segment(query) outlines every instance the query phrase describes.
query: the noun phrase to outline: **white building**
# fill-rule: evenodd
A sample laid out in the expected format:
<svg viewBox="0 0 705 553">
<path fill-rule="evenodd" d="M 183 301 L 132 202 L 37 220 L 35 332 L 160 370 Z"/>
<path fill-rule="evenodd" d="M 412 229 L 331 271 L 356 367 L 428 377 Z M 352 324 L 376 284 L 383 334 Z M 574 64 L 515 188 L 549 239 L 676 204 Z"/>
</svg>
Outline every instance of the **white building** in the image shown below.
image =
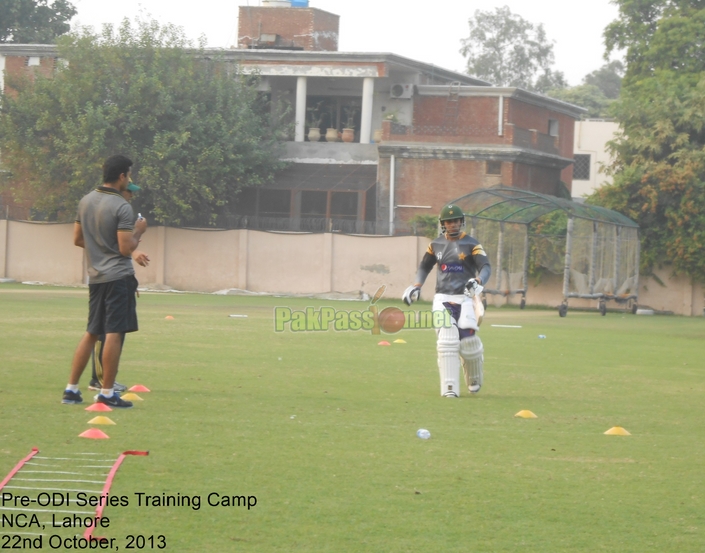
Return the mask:
<svg viewBox="0 0 705 553">
<path fill-rule="evenodd" d="M 572 189 L 572 197 L 577 200 L 590 195 L 604 184 L 612 182 L 610 178 L 602 172 L 602 168 L 608 166 L 611 160 L 607 147 L 607 142 L 613 140 L 619 127 L 616 122 L 599 119 L 591 120 L 576 121 L 574 135 L 574 159 Z"/>
</svg>

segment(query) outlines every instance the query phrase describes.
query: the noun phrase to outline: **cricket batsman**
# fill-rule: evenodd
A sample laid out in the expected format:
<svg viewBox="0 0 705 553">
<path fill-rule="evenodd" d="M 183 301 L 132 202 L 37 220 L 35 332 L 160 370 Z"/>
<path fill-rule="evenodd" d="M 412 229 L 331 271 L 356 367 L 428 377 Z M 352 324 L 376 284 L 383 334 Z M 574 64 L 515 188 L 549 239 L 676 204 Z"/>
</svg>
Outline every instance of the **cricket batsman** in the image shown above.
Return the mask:
<svg viewBox="0 0 705 553">
<path fill-rule="evenodd" d="M 439 218 L 442 234 L 430 243 L 417 271 L 416 282 L 405 290 L 402 299 L 408 305 L 418 300 L 421 288 L 434 266 L 438 265 L 436 290 L 432 310 L 446 312 L 451 316 L 441 318 L 451 323 L 436 328 L 437 338 L 437 355 L 440 377 L 441 395 L 445 397 L 460 397 L 460 367 L 462 363 L 466 385 L 472 394 L 479 392 L 483 378 L 483 345 L 477 333 L 479 327 L 474 308 L 473 298 L 482 291 L 482 284 L 487 282 L 491 274 L 491 268 L 487 255 L 478 241 L 464 233 L 465 218 L 461 208 L 451 204 L 442 208 Z"/>
</svg>

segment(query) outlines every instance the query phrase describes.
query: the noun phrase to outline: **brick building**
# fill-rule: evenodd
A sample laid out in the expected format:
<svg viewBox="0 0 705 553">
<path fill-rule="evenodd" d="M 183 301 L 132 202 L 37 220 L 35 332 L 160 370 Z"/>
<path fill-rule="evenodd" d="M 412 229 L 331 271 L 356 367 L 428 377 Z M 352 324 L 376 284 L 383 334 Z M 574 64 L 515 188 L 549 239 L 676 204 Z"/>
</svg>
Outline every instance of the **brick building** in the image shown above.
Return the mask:
<svg viewBox="0 0 705 553">
<path fill-rule="evenodd" d="M 502 184 L 550 194 L 569 194 L 572 180 L 573 126 L 584 110 L 572 105 L 518 88 L 498 88 L 473 77 L 389 53 L 338 53 L 338 16 L 309 6 L 307 1 L 262 1 L 262 7 L 240 6 L 238 48 L 207 50 L 206 54 L 240 66 L 243 71 L 261 75 L 260 91 L 271 99 L 273 107 L 282 101 L 290 104 L 293 133 L 286 142 L 284 158 L 292 163 L 269 186 L 244 191 L 239 208 L 241 227 L 269 229 L 354 232 L 370 234 L 408 233 L 410 219 L 416 214 L 437 214 L 444 203 L 478 188 Z M 56 51 L 50 46 L 0 44 L 0 68 L 24 68 L 25 60 L 39 58 L 41 63 L 53 66 Z M 320 137 L 309 131 L 320 127 Z"/>
</svg>

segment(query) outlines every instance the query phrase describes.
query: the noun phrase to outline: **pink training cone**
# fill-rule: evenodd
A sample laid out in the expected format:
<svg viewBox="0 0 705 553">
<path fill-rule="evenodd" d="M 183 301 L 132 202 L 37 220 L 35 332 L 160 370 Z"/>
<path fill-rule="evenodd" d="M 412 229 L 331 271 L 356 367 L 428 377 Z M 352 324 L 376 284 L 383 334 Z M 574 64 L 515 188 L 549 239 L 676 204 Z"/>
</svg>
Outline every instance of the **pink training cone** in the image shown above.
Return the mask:
<svg viewBox="0 0 705 553">
<path fill-rule="evenodd" d="M 387 341 L 381 341 L 376 345 L 381 346 L 390 346 L 391 344 Z"/>
<path fill-rule="evenodd" d="M 88 430 L 78 435 L 80 437 L 92 439 L 109 439 L 109 436 L 102 431 L 98 429 L 93 428 Z"/>
<path fill-rule="evenodd" d="M 95 403 L 85 408 L 86 411 L 91 411 L 108 412 L 113 410 L 109 406 L 102 403 Z"/>
<path fill-rule="evenodd" d="M 151 390 L 145 386 L 138 384 L 133 386 L 127 391 L 132 392 L 150 392 Z"/>
</svg>

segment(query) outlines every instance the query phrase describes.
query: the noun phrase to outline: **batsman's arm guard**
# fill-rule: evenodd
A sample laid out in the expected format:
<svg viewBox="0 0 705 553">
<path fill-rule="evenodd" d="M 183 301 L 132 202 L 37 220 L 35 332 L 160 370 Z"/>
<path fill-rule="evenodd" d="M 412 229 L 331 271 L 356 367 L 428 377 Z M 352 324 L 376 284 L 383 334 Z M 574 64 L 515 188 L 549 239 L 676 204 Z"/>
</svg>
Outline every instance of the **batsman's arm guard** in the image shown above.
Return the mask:
<svg viewBox="0 0 705 553">
<path fill-rule="evenodd" d="M 411 305 L 415 301 L 419 300 L 420 291 L 420 287 L 415 285 L 411 285 L 405 290 L 402 299 L 406 305 Z"/>
<path fill-rule="evenodd" d="M 488 283 L 490 279 L 491 275 L 491 267 L 488 261 L 482 265 L 478 274 L 478 278 L 480 279 L 481 283 Z"/>
</svg>

